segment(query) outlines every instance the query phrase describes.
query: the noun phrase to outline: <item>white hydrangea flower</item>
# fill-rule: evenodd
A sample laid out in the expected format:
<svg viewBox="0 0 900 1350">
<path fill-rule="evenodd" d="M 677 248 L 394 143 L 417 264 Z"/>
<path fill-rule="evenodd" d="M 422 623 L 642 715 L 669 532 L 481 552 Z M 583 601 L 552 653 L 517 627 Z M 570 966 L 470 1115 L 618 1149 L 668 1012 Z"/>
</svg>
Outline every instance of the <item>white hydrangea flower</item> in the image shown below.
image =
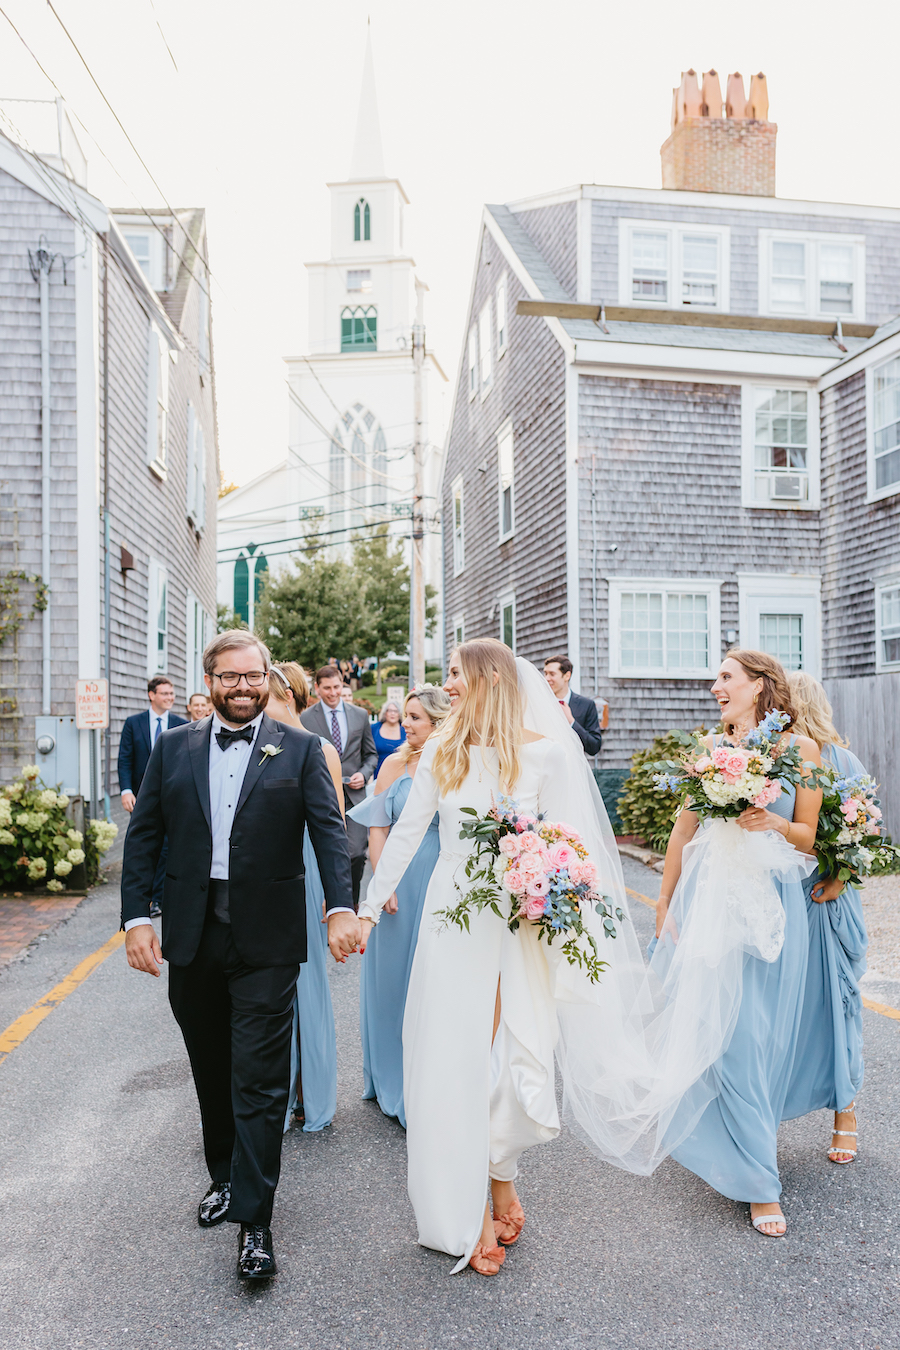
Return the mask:
<svg viewBox="0 0 900 1350">
<path fill-rule="evenodd" d="M 57 876 L 68 876 L 71 872 L 74 864 L 66 859 L 61 859 L 56 862 L 54 866 L 54 870 Z"/>
<path fill-rule="evenodd" d="M 64 890 L 64 884 L 60 881 L 54 878 L 52 878 L 47 881 L 46 886 L 47 890 L 56 893 Z"/>
<path fill-rule="evenodd" d="M 51 789 L 46 789 L 38 795 L 38 801 L 41 806 L 48 807 L 55 807 L 58 803 L 58 798 L 56 792 Z"/>
<path fill-rule="evenodd" d="M 28 877 L 33 880 L 37 880 L 42 878 L 46 875 L 47 869 L 47 864 L 45 859 L 41 858 L 37 858 L 32 860 L 28 867 Z"/>
<path fill-rule="evenodd" d="M 57 805 L 63 809 L 67 808 L 70 802 L 70 798 L 65 794 L 59 794 L 57 800 Z"/>
<path fill-rule="evenodd" d="M 68 861 L 74 865 L 79 865 L 85 861 L 85 854 L 83 850 L 79 848 L 73 848 L 68 851 L 67 855 Z"/>
<path fill-rule="evenodd" d="M 76 845 L 80 845 L 83 841 L 83 833 L 73 828 L 70 828 L 67 832 L 67 837 Z"/>
<path fill-rule="evenodd" d="M 40 774 L 40 770 L 38 765 L 35 764 L 31 765 L 23 765 L 21 773 L 21 777 L 26 780 L 34 780 L 39 778 Z"/>
<path fill-rule="evenodd" d="M 10 831 L 5 829 L 0 829 L 0 845 L 8 846 L 16 843 L 16 836 Z"/>
</svg>

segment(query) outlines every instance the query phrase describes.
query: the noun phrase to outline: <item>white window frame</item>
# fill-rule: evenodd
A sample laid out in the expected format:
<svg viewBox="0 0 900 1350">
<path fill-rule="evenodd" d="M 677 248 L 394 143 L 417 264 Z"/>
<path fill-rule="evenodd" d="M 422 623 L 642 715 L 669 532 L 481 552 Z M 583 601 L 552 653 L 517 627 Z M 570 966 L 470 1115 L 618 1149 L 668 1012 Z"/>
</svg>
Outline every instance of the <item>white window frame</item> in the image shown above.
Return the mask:
<svg viewBox="0 0 900 1350">
<path fill-rule="evenodd" d="M 609 595 L 609 675 L 614 678 L 625 679 L 694 680 L 714 677 L 720 664 L 722 648 L 720 591 L 722 582 L 718 580 L 684 578 L 616 577 L 608 579 Z M 665 597 L 669 594 L 704 594 L 707 598 L 707 620 L 708 626 L 707 645 L 708 661 L 705 667 L 666 669 L 623 667 L 621 660 L 621 599 L 623 594 L 634 591 L 659 592 Z"/>
<path fill-rule="evenodd" d="M 620 306 L 635 308 L 682 309 L 699 312 L 728 312 L 730 307 L 730 226 L 644 219 L 618 218 L 618 302 Z M 647 298 L 633 299 L 632 291 L 631 238 L 635 230 L 667 234 L 668 243 L 668 298 L 664 301 Z M 717 303 L 713 305 L 688 304 L 681 299 L 683 241 L 684 235 L 709 235 L 718 239 Z"/>
<path fill-rule="evenodd" d="M 818 391 L 803 382 L 786 379 L 776 381 L 748 381 L 741 384 L 741 465 L 742 507 L 765 510 L 811 511 L 820 509 L 821 485 L 820 414 Z M 808 497 L 803 502 L 777 499 L 762 500 L 755 498 L 755 480 L 756 392 L 761 388 L 804 392 L 807 396 L 807 453 Z"/>
<path fill-rule="evenodd" d="M 171 608 L 168 571 L 164 565 L 151 557 L 148 573 L 147 656 L 147 674 L 149 678 L 159 673 L 167 674 L 169 658 L 169 639 Z M 159 628 L 160 600 L 162 590 L 165 590 L 165 603 L 164 628 Z M 163 633 L 163 645 L 160 651 L 159 634 Z"/>
<path fill-rule="evenodd" d="M 864 235 L 818 232 L 806 232 L 777 229 L 759 228 L 758 233 L 758 306 L 760 314 L 787 318 L 840 319 L 844 322 L 861 322 L 865 320 L 866 308 L 866 240 Z M 807 247 L 806 278 L 806 304 L 803 310 L 791 311 L 773 308 L 771 294 L 772 244 L 776 242 L 804 243 Z M 820 244 L 836 244 L 854 247 L 853 311 L 838 315 L 820 306 L 820 273 L 818 248 Z"/>
<path fill-rule="evenodd" d="M 157 292 L 163 292 L 167 290 L 165 270 L 167 251 L 167 242 L 160 230 L 148 222 L 147 228 L 122 227 L 122 234 L 137 264 L 144 273 L 151 288 Z M 146 238 L 148 247 L 146 253 L 136 251 L 131 239 Z M 146 259 L 146 267 L 143 260 Z"/>
<path fill-rule="evenodd" d="M 876 484 L 875 425 L 875 378 L 877 371 L 894 360 L 900 358 L 900 346 L 888 357 L 866 368 L 866 438 L 867 460 L 867 503 L 875 502 L 900 493 L 900 481 L 878 488 Z"/>
<path fill-rule="evenodd" d="M 189 700 L 193 693 L 199 692 L 203 689 L 202 672 L 202 654 L 204 642 L 205 613 L 198 598 L 189 590 L 186 599 L 186 668 L 185 672 L 186 698 Z"/>
<path fill-rule="evenodd" d="M 498 360 L 505 354 L 509 343 L 509 284 L 508 273 L 504 273 L 496 289 L 496 314 L 497 356 Z"/>
<path fill-rule="evenodd" d="M 874 590 L 875 620 L 875 639 L 876 643 L 875 664 L 876 673 L 887 673 L 900 671 L 900 661 L 892 662 L 884 661 L 882 653 L 883 630 L 882 623 L 882 596 L 885 591 L 900 590 L 900 573 L 876 578 Z"/>
<path fill-rule="evenodd" d="M 146 432 L 146 461 L 151 470 L 164 481 L 167 476 L 167 453 L 169 430 L 169 348 L 159 328 L 151 322 L 148 333 L 147 425 Z"/>
<path fill-rule="evenodd" d="M 469 332 L 467 354 L 468 388 L 468 396 L 470 402 L 474 399 L 478 390 L 478 363 L 477 330 L 474 324 Z"/>
<path fill-rule="evenodd" d="M 498 543 L 502 544 L 514 536 L 516 528 L 515 497 L 515 445 L 512 420 L 508 419 L 497 432 L 498 479 Z M 504 509 L 504 495 L 508 488 L 510 495 L 510 528 L 504 531 L 503 513 Z M 509 464 L 504 466 L 505 447 L 508 443 Z"/>
<path fill-rule="evenodd" d="M 192 402 L 188 401 L 187 409 L 187 516 L 196 531 L 202 532 L 205 525 L 206 485 L 206 461 L 205 438 L 202 425 Z"/>
<path fill-rule="evenodd" d="M 453 617 L 452 626 L 452 638 L 453 648 L 455 649 L 465 641 L 465 618 L 463 614 L 459 614 Z"/>
<path fill-rule="evenodd" d="M 498 636 L 500 641 L 504 643 L 504 611 L 511 609 L 512 615 L 512 635 L 513 641 L 510 649 L 515 655 L 517 642 L 516 601 L 515 590 L 502 593 L 498 598 L 498 609 L 499 613 Z"/>
<path fill-rule="evenodd" d="M 490 297 L 479 312 L 478 327 L 479 364 L 478 370 L 479 386 L 482 399 L 486 397 L 493 384 L 492 318 L 492 307 Z"/>
<path fill-rule="evenodd" d="M 762 613 L 789 614 L 800 613 L 803 617 L 803 669 L 818 679 L 821 673 L 822 624 L 821 613 L 821 577 L 816 575 L 798 575 L 737 573 L 739 596 L 739 634 L 740 646 L 751 650 L 759 650 L 759 618 Z"/>
<path fill-rule="evenodd" d="M 458 476 L 453 482 L 451 490 L 451 520 L 453 575 L 455 577 L 461 574 L 465 566 L 465 508 L 464 485 L 462 476 Z M 456 512 L 456 506 L 459 501 L 459 524 L 457 527 Z"/>
</svg>

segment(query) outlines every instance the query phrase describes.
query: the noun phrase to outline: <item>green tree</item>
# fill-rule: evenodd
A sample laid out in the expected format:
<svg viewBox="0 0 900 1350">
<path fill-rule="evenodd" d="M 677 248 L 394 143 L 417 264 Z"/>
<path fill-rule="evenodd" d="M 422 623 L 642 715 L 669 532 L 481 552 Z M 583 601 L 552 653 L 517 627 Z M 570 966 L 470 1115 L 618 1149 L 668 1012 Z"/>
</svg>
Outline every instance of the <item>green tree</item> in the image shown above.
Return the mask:
<svg viewBox="0 0 900 1350">
<path fill-rule="evenodd" d="M 231 630 L 238 629 L 246 629 L 247 625 L 241 617 L 236 614 L 234 610 L 223 604 L 219 603 L 217 606 L 217 632 L 220 633 Z"/>
<path fill-rule="evenodd" d="M 292 557 L 289 566 L 267 580 L 261 601 L 256 610 L 256 628 L 277 660 L 294 660 L 313 671 L 331 656 L 343 657 L 368 646 L 369 624 L 365 594 L 352 567 L 340 558 L 329 558 L 314 535 L 309 535 L 303 552 Z"/>
<path fill-rule="evenodd" d="M 360 588 L 364 593 L 369 622 L 369 644 L 360 642 L 356 649 L 380 662 L 389 654 L 402 656 L 408 653 L 410 614 L 410 571 L 402 542 L 390 537 L 387 524 L 382 524 L 368 537 L 356 536 L 353 547 L 353 567 Z M 426 634 L 433 636 L 437 616 L 436 589 L 429 585 L 426 589 Z"/>
</svg>

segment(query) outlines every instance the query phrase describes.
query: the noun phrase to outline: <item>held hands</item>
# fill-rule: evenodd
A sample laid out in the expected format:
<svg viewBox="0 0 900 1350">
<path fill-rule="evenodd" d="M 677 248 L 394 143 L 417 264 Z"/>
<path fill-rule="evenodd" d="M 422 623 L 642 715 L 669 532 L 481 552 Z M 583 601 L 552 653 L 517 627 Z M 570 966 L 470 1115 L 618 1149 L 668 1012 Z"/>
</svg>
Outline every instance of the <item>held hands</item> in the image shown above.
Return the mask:
<svg viewBox="0 0 900 1350">
<path fill-rule="evenodd" d="M 355 914 L 343 911 L 328 916 L 328 944 L 332 955 L 337 963 L 345 963 L 348 956 L 359 950 L 361 954 L 364 949 L 364 942 L 361 943 L 361 922 Z"/>
<path fill-rule="evenodd" d="M 125 943 L 126 957 L 130 967 L 159 978 L 162 961 L 161 947 L 153 925 L 141 923 L 126 932 Z"/>
<path fill-rule="evenodd" d="M 754 832 L 770 830 L 786 835 L 791 822 L 778 815 L 763 808 L 749 807 L 743 811 L 737 819 L 739 826 L 748 831 Z"/>
<path fill-rule="evenodd" d="M 360 955 L 364 954 L 368 941 L 370 935 L 375 925 L 371 920 L 364 918 L 359 920 L 361 932 Z M 392 897 L 395 901 L 397 897 Z"/>
<path fill-rule="evenodd" d="M 845 883 L 840 882 L 836 877 L 831 877 L 824 880 L 818 881 L 811 891 L 811 898 L 818 903 L 832 901 L 838 898 L 842 892 Z"/>
</svg>

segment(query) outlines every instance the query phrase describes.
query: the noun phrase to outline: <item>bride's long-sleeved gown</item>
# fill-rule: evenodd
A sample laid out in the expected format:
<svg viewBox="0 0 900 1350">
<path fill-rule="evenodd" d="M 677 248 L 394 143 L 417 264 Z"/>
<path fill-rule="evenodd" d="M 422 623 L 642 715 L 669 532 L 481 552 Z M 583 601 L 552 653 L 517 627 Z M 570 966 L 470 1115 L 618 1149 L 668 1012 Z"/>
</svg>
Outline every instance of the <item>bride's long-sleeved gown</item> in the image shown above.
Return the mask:
<svg viewBox="0 0 900 1350">
<path fill-rule="evenodd" d="M 554 1088 L 554 1052 L 557 1030 L 548 947 L 538 941 L 536 929 L 524 923 L 515 934 L 490 909 L 471 916 L 471 932 L 440 924 L 434 913 L 458 903 L 455 881 L 468 890 L 464 864 L 472 845 L 459 837 L 463 806 L 484 814 L 500 796 L 496 751 L 472 747 L 466 782 L 448 797 L 440 797 L 432 771 L 435 743 L 425 746 L 407 805 L 386 844 L 359 915 L 376 919 L 409 864 L 435 813 L 439 811 L 441 850 L 427 893 L 410 980 L 403 1030 L 404 1093 L 408 1130 L 408 1184 L 421 1244 L 462 1258 L 457 1269 L 466 1263 L 481 1235 L 488 1179 L 513 1180 L 519 1154 L 528 1146 L 555 1138 L 560 1127 Z M 555 741 L 543 739 L 522 746 L 522 773 L 513 797 L 522 811 L 565 820 L 567 792 L 564 753 Z M 492 1047 L 492 1031 L 498 980 L 501 994 L 501 1022 Z"/>
</svg>

